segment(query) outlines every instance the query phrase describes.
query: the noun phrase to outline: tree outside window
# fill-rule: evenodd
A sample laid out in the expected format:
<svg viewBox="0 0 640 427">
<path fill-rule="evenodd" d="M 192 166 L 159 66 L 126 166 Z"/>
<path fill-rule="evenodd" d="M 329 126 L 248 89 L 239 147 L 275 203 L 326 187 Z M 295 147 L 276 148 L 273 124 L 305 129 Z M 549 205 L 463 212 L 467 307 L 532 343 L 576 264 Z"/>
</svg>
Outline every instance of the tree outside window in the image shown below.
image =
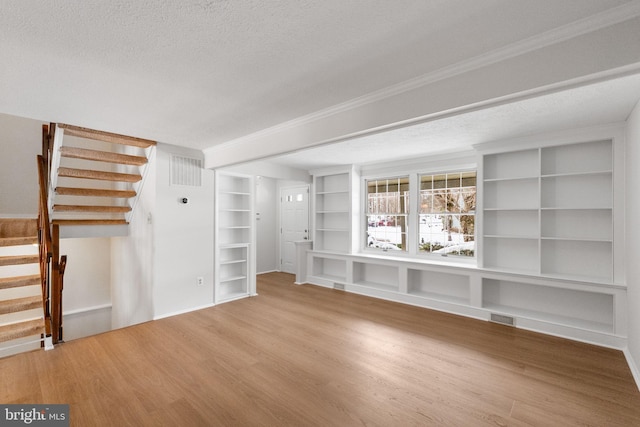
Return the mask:
<svg viewBox="0 0 640 427">
<path fill-rule="evenodd" d="M 367 190 L 367 246 L 384 250 L 407 251 L 407 240 L 406 225 L 409 202 L 409 177 L 402 177 L 367 180 L 366 184 Z"/>
<path fill-rule="evenodd" d="M 418 236 L 419 240 L 418 247 L 420 252 L 446 255 L 475 256 L 475 223 L 476 189 L 476 171 L 432 175 L 421 175 L 419 179 L 420 185 L 418 213 L 419 219 Z"/>
</svg>

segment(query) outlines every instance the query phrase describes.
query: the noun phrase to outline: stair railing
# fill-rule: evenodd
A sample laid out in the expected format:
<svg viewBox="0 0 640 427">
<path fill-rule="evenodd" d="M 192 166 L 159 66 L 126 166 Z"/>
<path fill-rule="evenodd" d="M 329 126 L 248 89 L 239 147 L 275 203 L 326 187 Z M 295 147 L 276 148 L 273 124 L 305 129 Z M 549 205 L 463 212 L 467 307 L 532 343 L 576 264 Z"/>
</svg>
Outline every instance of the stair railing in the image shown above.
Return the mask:
<svg viewBox="0 0 640 427">
<path fill-rule="evenodd" d="M 47 337 L 51 337 L 52 345 L 62 341 L 63 336 L 62 321 L 62 301 L 63 279 L 67 260 L 66 256 L 60 256 L 59 247 L 59 226 L 51 223 L 50 218 L 49 194 L 50 188 L 49 170 L 51 166 L 53 142 L 55 129 L 55 125 L 49 126 L 43 124 L 43 154 L 38 156 L 39 194 L 39 212 L 38 219 L 39 237 L 40 267 L 42 286 L 43 305 L 45 320 L 45 330 Z"/>
</svg>

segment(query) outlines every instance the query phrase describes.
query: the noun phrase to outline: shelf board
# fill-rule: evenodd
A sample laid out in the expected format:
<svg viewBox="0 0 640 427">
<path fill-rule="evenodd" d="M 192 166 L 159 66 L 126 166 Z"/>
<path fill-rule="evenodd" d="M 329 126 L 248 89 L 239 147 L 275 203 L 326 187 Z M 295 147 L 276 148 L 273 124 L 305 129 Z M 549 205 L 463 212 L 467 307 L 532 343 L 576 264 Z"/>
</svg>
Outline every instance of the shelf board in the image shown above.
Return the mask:
<svg viewBox="0 0 640 427">
<path fill-rule="evenodd" d="M 486 304 L 482 307 L 487 310 L 511 315 L 517 317 L 521 317 L 556 324 L 592 331 L 607 333 L 613 333 L 613 324 L 609 324 L 570 317 L 531 310 L 522 309 L 517 307 L 506 306 L 495 304 Z"/>
<path fill-rule="evenodd" d="M 220 283 L 230 282 L 239 280 L 243 280 L 247 279 L 247 276 L 245 275 L 238 275 L 236 276 L 231 276 L 223 278 L 220 279 Z"/>
<path fill-rule="evenodd" d="M 219 210 L 221 211 L 219 212 L 249 212 L 252 210 L 248 209 L 228 208 L 223 208 Z"/>
<path fill-rule="evenodd" d="M 545 179 L 546 178 L 566 177 L 585 176 L 610 175 L 614 172 L 611 170 L 604 170 L 600 171 L 576 172 L 575 172 L 548 174 L 541 175 L 541 178 Z"/>
<path fill-rule="evenodd" d="M 333 282 L 346 283 L 346 278 L 345 276 L 341 276 L 326 274 L 315 274 L 311 277 L 315 277 L 324 280 Z"/>
<path fill-rule="evenodd" d="M 512 212 L 535 212 L 539 210 L 539 208 L 484 208 L 483 211 L 499 212 L 503 212 L 507 211 Z"/>
<path fill-rule="evenodd" d="M 438 293 L 421 291 L 411 291 L 407 294 L 411 295 L 444 302 L 457 304 L 462 305 L 470 305 L 469 298 L 465 298 L 442 294 Z"/>
<path fill-rule="evenodd" d="M 235 259 L 233 260 L 228 260 L 220 261 L 220 265 L 228 265 L 240 263 L 246 263 L 247 261 L 247 259 Z"/>
<path fill-rule="evenodd" d="M 250 294 L 246 291 L 241 291 L 239 292 L 232 292 L 220 295 L 217 298 L 219 302 L 225 302 L 246 297 Z"/>
<path fill-rule="evenodd" d="M 589 242 L 612 243 L 613 243 L 613 239 L 599 238 L 591 238 L 585 237 L 587 238 L 575 237 L 560 237 L 542 236 L 540 240 L 561 241 L 566 241 Z"/>
<path fill-rule="evenodd" d="M 513 181 L 534 180 L 538 180 L 538 176 L 536 174 L 536 176 L 514 177 L 491 178 L 484 179 L 483 182 L 487 183 L 490 182 L 494 182 Z"/>
<path fill-rule="evenodd" d="M 347 232 L 350 230 L 346 229 L 328 228 L 317 228 L 316 231 L 329 232 Z"/>
<path fill-rule="evenodd" d="M 245 243 L 223 243 L 218 246 L 222 249 L 242 248 L 245 248 L 249 246 L 249 243 L 247 242 L 243 242 Z"/>
<path fill-rule="evenodd" d="M 247 229 L 252 227 L 249 225 L 243 225 L 241 226 L 221 226 L 220 229 Z"/>
<path fill-rule="evenodd" d="M 505 239 L 515 239 L 534 240 L 538 240 L 538 236 L 528 236 L 508 235 L 485 235 L 482 237 L 486 238 Z"/>
<path fill-rule="evenodd" d="M 398 292 L 399 290 L 399 286 L 397 285 L 391 285 L 383 283 L 368 281 L 363 281 L 362 280 L 354 282 L 354 286 L 355 285 L 372 288 L 389 291 Z"/>
</svg>

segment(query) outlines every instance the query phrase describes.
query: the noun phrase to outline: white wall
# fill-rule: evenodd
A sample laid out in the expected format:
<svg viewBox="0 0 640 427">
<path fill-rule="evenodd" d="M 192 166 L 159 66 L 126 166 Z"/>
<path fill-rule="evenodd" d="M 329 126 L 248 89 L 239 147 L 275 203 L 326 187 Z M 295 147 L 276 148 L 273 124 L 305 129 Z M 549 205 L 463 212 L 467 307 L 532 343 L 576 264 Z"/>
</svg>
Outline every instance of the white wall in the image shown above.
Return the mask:
<svg viewBox="0 0 640 427">
<path fill-rule="evenodd" d="M 36 156 L 42 152 L 42 122 L 24 118 L 0 114 L 0 175 L 0 216 L 8 217 L 15 216 L 25 216 L 36 217 L 38 212 L 38 177 Z"/>
<path fill-rule="evenodd" d="M 266 272 L 275 271 L 279 270 L 278 253 L 279 238 L 278 227 L 278 193 L 277 182 L 275 179 L 261 176 L 256 178 L 256 250 L 256 270 L 258 274 Z"/>
<path fill-rule="evenodd" d="M 117 237 L 111 239 L 111 287 L 112 309 L 112 327 L 115 329 L 151 320 L 153 316 L 154 245 L 154 216 L 156 208 L 156 172 L 155 151 L 149 156 L 149 165 L 146 178 L 140 192 L 137 204 L 129 225 L 129 237 Z"/>
<path fill-rule="evenodd" d="M 111 238 L 79 238 L 77 239 L 61 239 L 60 244 L 61 254 L 69 256 L 64 278 L 63 307 L 63 318 L 64 337 L 66 341 L 111 330 Z"/>
<path fill-rule="evenodd" d="M 626 237 L 625 248 L 625 263 L 628 304 L 628 350 L 626 354 L 637 384 L 640 389 L 640 263 L 636 262 L 640 259 L 640 224 L 638 220 L 640 209 L 640 163 L 640 102 L 635 107 L 628 120 L 626 140 L 626 184 L 625 233 Z"/>
<path fill-rule="evenodd" d="M 161 317 L 214 304 L 214 174 L 212 170 L 202 170 L 202 187 L 170 185 L 170 154 L 202 159 L 202 152 L 164 144 L 158 144 L 156 155 L 156 209 L 154 215 L 154 234 L 155 238 L 153 304 L 154 318 Z M 197 277 L 204 277 L 204 285 L 197 286 Z M 185 197 L 189 199 L 189 204 L 180 204 L 179 199 Z"/>
</svg>

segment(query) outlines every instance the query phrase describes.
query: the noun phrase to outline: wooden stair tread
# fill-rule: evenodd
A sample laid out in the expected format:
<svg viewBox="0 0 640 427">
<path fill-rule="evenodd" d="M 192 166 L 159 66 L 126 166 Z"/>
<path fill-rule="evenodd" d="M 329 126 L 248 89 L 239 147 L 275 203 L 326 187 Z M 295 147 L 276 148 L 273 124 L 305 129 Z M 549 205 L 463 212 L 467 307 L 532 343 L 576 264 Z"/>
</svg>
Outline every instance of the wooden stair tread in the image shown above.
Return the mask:
<svg viewBox="0 0 640 427">
<path fill-rule="evenodd" d="M 141 166 L 147 163 L 147 158 L 145 157 L 95 150 L 67 146 L 63 146 L 59 149 L 63 157 L 80 159 L 112 163 L 136 166 Z"/>
<path fill-rule="evenodd" d="M 112 143 L 133 146 L 142 148 L 146 148 L 157 145 L 155 141 L 107 132 L 101 131 L 75 126 L 59 123 L 57 127 L 64 129 L 64 134 L 66 135 Z"/>
<path fill-rule="evenodd" d="M 129 198 L 137 196 L 135 190 L 121 190 L 101 189 L 85 188 L 63 187 L 57 187 L 55 191 L 59 195 L 77 196 L 100 197 L 125 198 Z"/>
<path fill-rule="evenodd" d="M 62 226 L 73 226 L 96 225 L 126 225 L 129 223 L 123 219 L 58 219 L 51 221 L 55 224 Z"/>
<path fill-rule="evenodd" d="M 0 342 L 4 342 L 24 337 L 41 334 L 45 333 L 44 323 L 44 319 L 37 319 L 21 322 L 0 326 Z"/>
<path fill-rule="evenodd" d="M 38 226 L 37 219 L 23 218 L 0 218 L 0 238 L 16 237 L 37 236 L 38 232 Z"/>
<path fill-rule="evenodd" d="M 29 296 L 31 297 L 26 297 L 0 301 L 0 314 L 5 314 L 12 313 L 29 310 L 33 309 L 42 308 L 42 296 Z"/>
<path fill-rule="evenodd" d="M 34 244 L 38 244 L 38 236 L 32 237 L 6 237 L 0 238 L 0 247 L 13 246 L 30 245 Z"/>
<path fill-rule="evenodd" d="M 28 286 L 41 285 L 41 279 L 40 275 L 36 274 L 37 275 L 16 276 L 12 277 L 0 278 L 0 289 L 5 289 L 19 287 Z"/>
<path fill-rule="evenodd" d="M 131 207 L 127 206 L 108 206 L 86 205 L 54 205 L 53 210 L 57 212 L 91 212 L 114 213 L 125 213 L 131 211 Z"/>
<path fill-rule="evenodd" d="M 110 172 L 92 170 L 61 167 L 58 170 L 58 176 L 63 177 L 89 179 L 112 181 L 127 182 L 133 183 L 141 180 L 143 178 L 138 174 L 133 174 Z"/>
<path fill-rule="evenodd" d="M 0 257 L 0 266 L 14 265 L 29 264 L 39 263 L 39 255 L 19 255 L 15 256 L 4 256 Z"/>
</svg>

